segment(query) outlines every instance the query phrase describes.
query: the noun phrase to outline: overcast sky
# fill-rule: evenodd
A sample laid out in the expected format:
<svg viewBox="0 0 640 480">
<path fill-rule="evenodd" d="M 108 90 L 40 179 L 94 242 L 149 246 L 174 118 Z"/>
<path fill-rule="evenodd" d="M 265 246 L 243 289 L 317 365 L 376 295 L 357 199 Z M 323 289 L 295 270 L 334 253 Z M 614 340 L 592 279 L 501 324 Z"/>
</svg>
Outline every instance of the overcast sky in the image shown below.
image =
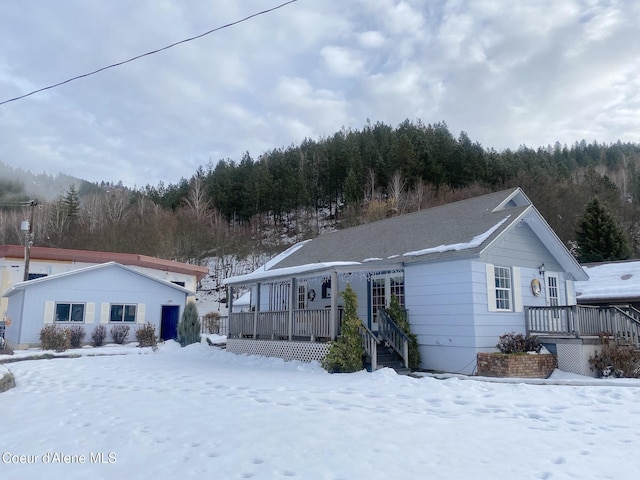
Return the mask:
<svg viewBox="0 0 640 480">
<path fill-rule="evenodd" d="M 581 141 L 640 141 L 640 1 L 554 0 L 462 1 L 410 0 L 300 0 L 290 5 L 177 47 L 0 107 L 0 162 L 35 172 L 66 173 L 91 181 L 120 181 L 131 187 L 178 182 L 181 177 L 190 178 L 198 166 L 226 158 L 238 161 L 245 150 L 255 158 L 266 151 L 333 134 L 341 128 L 361 129 L 368 119 L 396 126 L 405 119 L 421 120 L 426 124 L 445 121 L 456 137 L 462 130 L 486 148 L 504 149 Z M 0 102 L 210 30 L 279 4 L 285 0 L 28 0 L 0 2 Z"/>
</svg>

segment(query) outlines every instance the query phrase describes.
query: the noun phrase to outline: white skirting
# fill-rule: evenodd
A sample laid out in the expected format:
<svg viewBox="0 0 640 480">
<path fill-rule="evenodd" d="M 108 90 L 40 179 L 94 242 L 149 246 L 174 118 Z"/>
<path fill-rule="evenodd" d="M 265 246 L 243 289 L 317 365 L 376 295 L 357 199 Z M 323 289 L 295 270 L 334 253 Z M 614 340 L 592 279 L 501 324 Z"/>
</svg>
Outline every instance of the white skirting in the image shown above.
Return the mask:
<svg viewBox="0 0 640 480">
<path fill-rule="evenodd" d="M 227 342 L 226 350 L 238 354 L 247 354 L 282 358 L 288 360 L 297 360 L 305 362 L 320 361 L 325 357 L 329 348 L 329 343 L 298 342 L 292 341 L 258 340 L 248 339 L 228 339 Z"/>
</svg>

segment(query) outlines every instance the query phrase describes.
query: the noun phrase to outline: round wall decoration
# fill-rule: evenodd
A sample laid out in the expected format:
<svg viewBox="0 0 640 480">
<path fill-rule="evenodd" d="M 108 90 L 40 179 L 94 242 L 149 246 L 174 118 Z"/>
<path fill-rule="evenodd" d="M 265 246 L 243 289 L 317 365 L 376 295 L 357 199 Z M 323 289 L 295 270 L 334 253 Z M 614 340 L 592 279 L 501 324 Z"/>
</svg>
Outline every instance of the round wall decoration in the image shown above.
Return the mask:
<svg viewBox="0 0 640 480">
<path fill-rule="evenodd" d="M 542 289 L 540 281 L 536 278 L 534 278 L 531 282 L 531 290 L 534 296 L 539 296 L 541 293 Z"/>
</svg>

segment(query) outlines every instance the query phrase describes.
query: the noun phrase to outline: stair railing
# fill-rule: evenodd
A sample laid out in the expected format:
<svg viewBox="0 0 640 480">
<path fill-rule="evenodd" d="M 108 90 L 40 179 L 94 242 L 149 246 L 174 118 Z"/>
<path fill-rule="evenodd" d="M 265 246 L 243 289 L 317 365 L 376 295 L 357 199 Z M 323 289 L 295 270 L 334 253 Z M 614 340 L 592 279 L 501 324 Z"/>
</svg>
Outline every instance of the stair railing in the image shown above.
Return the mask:
<svg viewBox="0 0 640 480">
<path fill-rule="evenodd" d="M 612 333 L 616 336 L 617 341 L 624 340 L 628 342 L 637 348 L 640 347 L 640 312 L 633 307 L 623 308 L 616 306 L 612 306 L 614 312 L 618 312 L 618 315 L 612 315 L 610 320 Z"/>
<path fill-rule="evenodd" d="M 405 368 L 409 368 L 409 355 L 408 351 L 409 347 L 409 340 L 407 336 L 392 319 L 388 312 L 383 309 L 378 309 L 377 314 L 379 336 L 387 342 L 402 358 Z"/>
<path fill-rule="evenodd" d="M 371 370 L 374 371 L 377 369 L 377 345 L 379 341 L 378 337 L 369 329 L 363 324 L 361 324 L 359 330 L 360 335 L 365 353 L 370 357 L 371 361 Z"/>
</svg>

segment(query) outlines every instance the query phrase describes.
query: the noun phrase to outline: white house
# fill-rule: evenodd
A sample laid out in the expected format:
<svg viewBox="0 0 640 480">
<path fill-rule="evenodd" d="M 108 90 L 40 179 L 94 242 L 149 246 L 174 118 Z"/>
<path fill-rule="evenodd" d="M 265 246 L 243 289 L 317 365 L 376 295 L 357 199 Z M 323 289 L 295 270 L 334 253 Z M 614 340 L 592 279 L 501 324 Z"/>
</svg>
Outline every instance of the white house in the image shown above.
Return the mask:
<svg viewBox="0 0 640 480">
<path fill-rule="evenodd" d="M 358 315 L 374 337 L 388 334 L 388 324 L 383 313 L 393 294 L 407 311 L 412 330 L 418 336 L 423 368 L 438 371 L 469 373 L 475 372 L 477 352 L 494 351 L 499 336 L 508 332 L 526 332 L 525 307 L 575 306 L 574 281 L 588 279 L 587 275 L 520 188 L 516 188 L 325 234 L 290 248 L 274 262 L 253 273 L 226 279 L 230 288 L 246 288 L 252 291 L 251 312 L 235 312 L 231 304 L 227 350 L 308 360 L 322 358 L 327 350 L 326 340 L 336 338 L 340 329 L 341 293 L 349 283 L 358 295 Z"/>
<path fill-rule="evenodd" d="M 131 325 L 130 341 L 135 341 L 135 328 L 146 322 L 153 324 L 161 339 L 176 338 L 177 325 L 189 296 L 193 295 L 194 291 L 114 262 L 108 262 L 14 284 L 2 294 L 7 301 L 5 340 L 12 349 L 26 348 L 40 345 L 39 333 L 45 325 L 54 324 L 65 326 L 82 325 L 86 333 L 85 341 L 90 342 L 93 331 L 97 325 L 106 325 L 108 334 L 111 325 Z"/>
</svg>

